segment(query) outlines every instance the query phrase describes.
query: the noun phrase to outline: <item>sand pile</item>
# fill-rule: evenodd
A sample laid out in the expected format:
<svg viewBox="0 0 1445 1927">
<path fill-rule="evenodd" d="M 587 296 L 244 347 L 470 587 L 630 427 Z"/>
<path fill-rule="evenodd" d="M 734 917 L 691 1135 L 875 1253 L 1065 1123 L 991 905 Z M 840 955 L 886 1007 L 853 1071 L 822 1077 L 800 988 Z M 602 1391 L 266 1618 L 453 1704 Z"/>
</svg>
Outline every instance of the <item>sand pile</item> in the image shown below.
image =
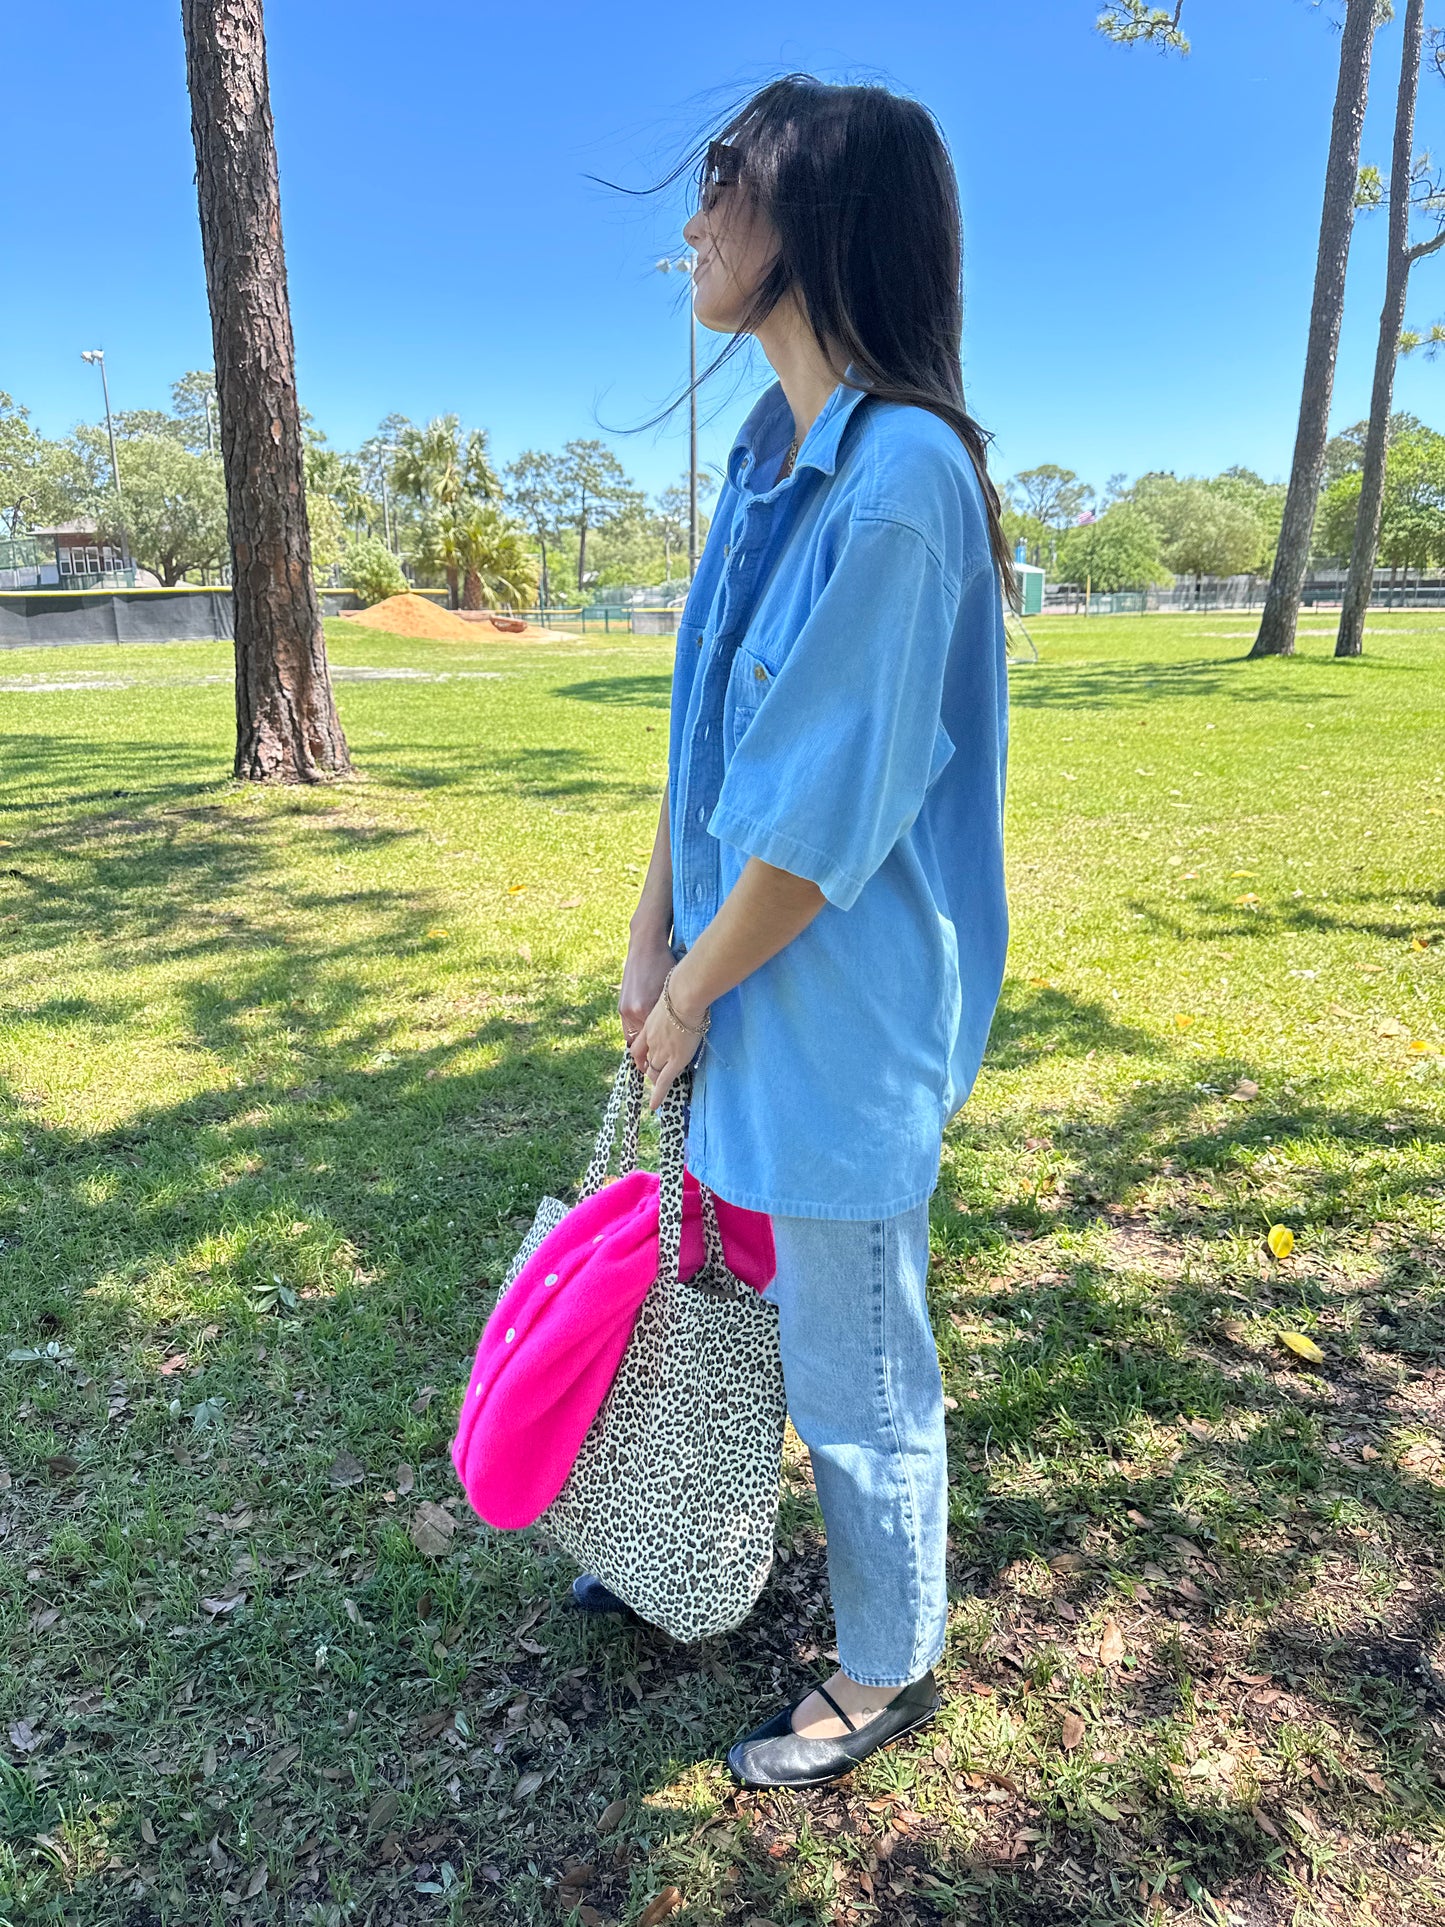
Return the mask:
<svg viewBox="0 0 1445 1927">
<path fill-rule="evenodd" d="M 343 618 L 362 626 L 400 635 L 440 641 L 471 639 L 473 631 L 457 615 L 425 597 L 409 592 L 392 596 L 364 610 L 342 612 Z"/>
<path fill-rule="evenodd" d="M 365 610 L 341 611 L 342 618 L 358 625 L 398 635 L 438 641 L 477 640 L 574 640 L 570 634 L 485 611 L 453 612 L 424 596 L 409 592 L 392 596 Z"/>
<path fill-rule="evenodd" d="M 461 620 L 478 628 L 483 636 L 494 637 L 499 633 L 508 639 L 526 640 L 575 639 L 569 632 L 551 629 L 513 616 L 487 611 L 463 611 L 456 612 Z"/>
</svg>

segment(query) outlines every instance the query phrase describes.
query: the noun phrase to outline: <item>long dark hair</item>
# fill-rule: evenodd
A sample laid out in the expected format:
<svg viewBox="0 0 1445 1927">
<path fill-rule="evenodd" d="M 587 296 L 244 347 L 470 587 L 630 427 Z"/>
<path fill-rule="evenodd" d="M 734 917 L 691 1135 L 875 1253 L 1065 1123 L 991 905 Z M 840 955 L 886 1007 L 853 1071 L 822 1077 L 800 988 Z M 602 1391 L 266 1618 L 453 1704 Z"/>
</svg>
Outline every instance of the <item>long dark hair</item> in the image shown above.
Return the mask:
<svg viewBox="0 0 1445 1927">
<path fill-rule="evenodd" d="M 850 384 L 880 399 L 929 409 L 955 429 L 973 462 L 985 501 L 991 550 L 1006 598 L 1016 601 L 1017 577 L 1002 526 L 999 495 L 986 470 L 989 436 L 965 409 L 961 363 L 962 291 L 961 220 L 956 176 L 941 130 L 925 107 L 877 85 L 834 85 L 801 73 L 769 82 L 691 153 L 668 178 L 693 176 L 703 205 L 722 188 L 737 188 L 770 221 L 780 241 L 777 255 L 735 337 L 712 367 L 729 358 L 790 290 L 796 290 L 819 346 L 851 363 Z"/>
</svg>

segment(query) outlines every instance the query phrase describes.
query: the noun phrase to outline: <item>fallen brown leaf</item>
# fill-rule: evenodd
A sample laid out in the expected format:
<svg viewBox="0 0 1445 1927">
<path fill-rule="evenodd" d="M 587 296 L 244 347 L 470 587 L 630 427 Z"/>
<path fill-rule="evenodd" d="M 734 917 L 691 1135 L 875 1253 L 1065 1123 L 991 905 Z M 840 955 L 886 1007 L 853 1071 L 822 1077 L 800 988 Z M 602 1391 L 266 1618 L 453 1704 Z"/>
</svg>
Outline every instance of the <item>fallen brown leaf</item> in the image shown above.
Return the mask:
<svg viewBox="0 0 1445 1927">
<path fill-rule="evenodd" d="M 1075 1750 L 1082 1741 L 1086 1729 L 1084 1720 L 1074 1712 L 1070 1711 L 1064 1714 L 1061 1737 L 1064 1750 L 1069 1751 Z"/>
<path fill-rule="evenodd" d="M 377 1795 L 369 1808 L 367 1816 L 367 1826 L 370 1831 L 386 1831 L 401 1809 L 399 1794 L 393 1789 L 387 1788 Z"/>
<path fill-rule="evenodd" d="M 458 1528 L 458 1521 L 435 1502 L 423 1500 L 418 1506 L 411 1525 L 411 1539 L 417 1550 L 427 1557 L 439 1557 L 447 1551 L 452 1536 Z"/>
<path fill-rule="evenodd" d="M 293 1764 L 300 1758 L 302 1749 L 299 1742 L 293 1742 L 284 1746 L 271 1757 L 262 1771 L 262 1778 L 268 1782 L 275 1782 Z"/>
<path fill-rule="evenodd" d="M 358 1459 L 348 1451 L 341 1451 L 333 1461 L 328 1472 L 329 1483 L 335 1488 L 349 1488 L 361 1485 L 366 1477 L 365 1469 Z"/>
<path fill-rule="evenodd" d="M 638 1927 L 657 1927 L 683 1904 L 683 1895 L 677 1887 L 671 1885 L 664 1888 L 647 1906 L 639 1917 Z"/>
<path fill-rule="evenodd" d="M 1100 1638 L 1099 1657 L 1102 1664 L 1106 1666 L 1116 1665 L 1124 1656 L 1124 1641 L 1116 1621 L 1111 1618 L 1105 1624 Z"/>
</svg>

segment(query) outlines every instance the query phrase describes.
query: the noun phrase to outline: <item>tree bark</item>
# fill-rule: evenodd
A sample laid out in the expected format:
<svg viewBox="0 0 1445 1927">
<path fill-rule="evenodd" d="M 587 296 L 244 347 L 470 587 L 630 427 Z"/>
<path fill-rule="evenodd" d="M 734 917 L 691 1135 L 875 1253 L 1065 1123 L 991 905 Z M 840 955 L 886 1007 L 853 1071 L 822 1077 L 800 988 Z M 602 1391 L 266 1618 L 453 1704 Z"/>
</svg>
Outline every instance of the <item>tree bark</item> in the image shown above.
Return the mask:
<svg viewBox="0 0 1445 1927">
<path fill-rule="evenodd" d="M 468 610 L 479 610 L 483 608 L 481 575 L 478 571 L 469 569 L 464 573 L 462 608 Z"/>
<path fill-rule="evenodd" d="M 1250 657 L 1293 654 L 1301 589 L 1308 564 L 1322 472 L 1353 222 L 1360 148 L 1378 0 L 1347 0 L 1330 142 L 1298 430 L 1278 547 L 1261 623 Z"/>
<path fill-rule="evenodd" d="M 319 600 L 312 573 L 293 340 L 280 217 L 279 187 L 266 62 L 262 0 L 181 0 L 196 163 L 201 234 L 211 316 L 232 563 L 235 621 L 236 776 L 251 780 L 312 781 L 349 772 L 351 763 L 330 687 Z"/>
<path fill-rule="evenodd" d="M 1393 386 L 1406 305 L 1410 272 L 1415 256 L 1409 245 L 1414 132 L 1424 29 L 1422 0 L 1407 0 L 1393 143 L 1385 301 L 1381 314 L 1356 526 L 1335 651 L 1336 657 L 1361 656 L 1366 615 L 1373 586 L 1383 500 Z"/>
</svg>

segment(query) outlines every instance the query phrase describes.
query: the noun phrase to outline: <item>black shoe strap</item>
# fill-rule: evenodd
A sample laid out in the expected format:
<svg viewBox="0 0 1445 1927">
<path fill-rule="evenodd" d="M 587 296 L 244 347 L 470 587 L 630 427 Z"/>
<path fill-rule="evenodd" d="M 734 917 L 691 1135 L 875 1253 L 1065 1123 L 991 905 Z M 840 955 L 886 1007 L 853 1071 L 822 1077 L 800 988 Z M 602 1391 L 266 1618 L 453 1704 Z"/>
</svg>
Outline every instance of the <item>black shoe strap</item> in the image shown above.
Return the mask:
<svg viewBox="0 0 1445 1927">
<path fill-rule="evenodd" d="M 841 1706 L 824 1685 L 819 1685 L 815 1689 L 820 1696 L 825 1700 L 844 1723 L 850 1732 L 857 1732 L 858 1728 L 855 1722 Z"/>
</svg>

